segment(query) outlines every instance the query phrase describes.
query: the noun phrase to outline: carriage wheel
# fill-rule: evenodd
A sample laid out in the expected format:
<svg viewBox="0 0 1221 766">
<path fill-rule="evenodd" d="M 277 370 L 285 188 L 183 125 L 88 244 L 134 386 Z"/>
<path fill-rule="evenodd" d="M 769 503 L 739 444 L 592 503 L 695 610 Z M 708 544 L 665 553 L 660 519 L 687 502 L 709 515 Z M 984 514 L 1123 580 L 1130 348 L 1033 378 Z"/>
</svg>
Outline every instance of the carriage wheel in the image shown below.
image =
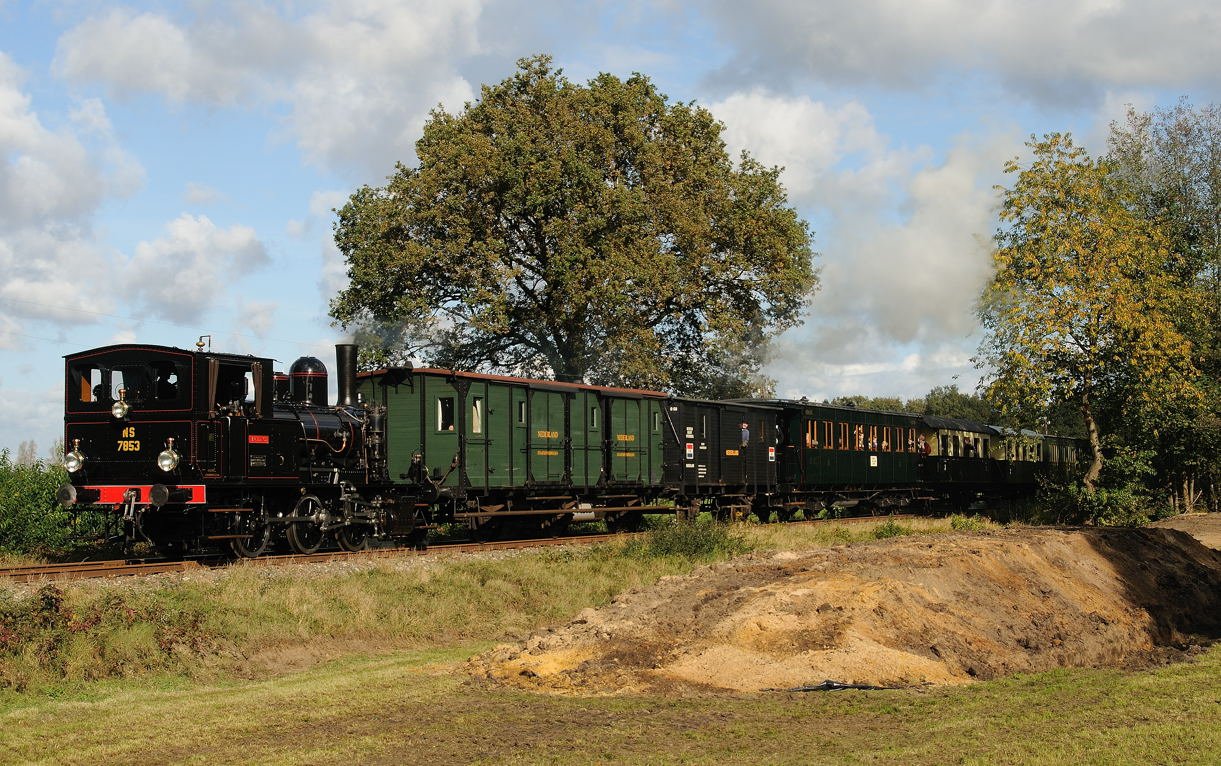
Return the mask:
<svg viewBox="0 0 1221 766">
<path fill-rule="evenodd" d="M 311 554 L 317 552 L 321 545 L 325 536 L 320 522 L 325 518 L 325 510 L 320 500 L 316 496 L 308 495 L 299 500 L 294 510 L 294 516 L 304 517 L 308 520 L 297 521 L 289 525 L 286 533 L 286 537 L 292 550 L 300 554 Z"/>
<path fill-rule="evenodd" d="M 230 525 L 232 533 L 250 536 L 230 540 L 229 545 L 233 553 L 240 558 L 256 558 L 265 552 L 271 540 L 271 527 L 261 518 L 251 513 L 236 513 Z"/>
<path fill-rule="evenodd" d="M 341 550 L 356 552 L 366 550 L 369 546 L 369 526 L 363 525 L 352 525 L 340 528 L 336 533 L 336 541 Z"/>
</svg>

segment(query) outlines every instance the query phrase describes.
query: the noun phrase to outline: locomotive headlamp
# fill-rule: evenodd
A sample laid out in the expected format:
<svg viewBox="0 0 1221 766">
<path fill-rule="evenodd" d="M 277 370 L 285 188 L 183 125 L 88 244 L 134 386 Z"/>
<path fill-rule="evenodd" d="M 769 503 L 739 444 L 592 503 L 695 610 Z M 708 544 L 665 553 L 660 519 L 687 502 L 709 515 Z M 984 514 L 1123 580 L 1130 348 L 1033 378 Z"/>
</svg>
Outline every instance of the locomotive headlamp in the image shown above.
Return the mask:
<svg viewBox="0 0 1221 766">
<path fill-rule="evenodd" d="M 111 410 L 112 415 L 115 419 L 120 420 L 125 419 L 130 410 L 130 405 L 125 401 L 126 389 L 121 387 L 118 392 L 119 398 L 113 404 Z"/>
<path fill-rule="evenodd" d="M 65 455 L 64 466 L 69 473 L 74 473 L 81 470 L 85 462 L 85 457 L 79 449 L 80 439 L 73 439 L 73 450 Z"/>
<path fill-rule="evenodd" d="M 174 441 L 174 437 L 169 437 L 166 443 L 166 449 L 159 453 L 157 457 L 157 464 L 159 468 L 165 472 L 173 471 L 178 465 L 180 460 L 180 455 L 173 447 Z"/>
</svg>

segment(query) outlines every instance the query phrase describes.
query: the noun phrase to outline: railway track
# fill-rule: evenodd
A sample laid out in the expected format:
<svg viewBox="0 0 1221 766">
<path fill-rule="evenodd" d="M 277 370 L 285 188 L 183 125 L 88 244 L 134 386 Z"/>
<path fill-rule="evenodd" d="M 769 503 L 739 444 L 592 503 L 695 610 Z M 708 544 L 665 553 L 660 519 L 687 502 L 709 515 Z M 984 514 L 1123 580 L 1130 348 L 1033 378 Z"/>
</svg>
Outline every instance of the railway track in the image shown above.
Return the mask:
<svg viewBox="0 0 1221 766">
<path fill-rule="evenodd" d="M 359 552 L 335 551 L 305 555 L 297 554 L 272 555 L 234 562 L 227 559 L 137 562 L 114 560 L 8 567 L 0 567 L 0 577 L 16 583 L 42 582 L 124 577 L 188 571 L 237 564 L 249 566 L 272 566 L 295 563 L 320 563 L 341 560 L 358 560 L 420 556 L 432 553 L 464 553 L 570 545 L 591 545 L 643 533 L 612 533 L 507 541 L 439 543 L 422 550 L 403 548 L 373 549 Z M 793 525 L 817 525 L 917 518 L 910 514 L 879 517 L 857 517 L 788 522 Z"/>
</svg>

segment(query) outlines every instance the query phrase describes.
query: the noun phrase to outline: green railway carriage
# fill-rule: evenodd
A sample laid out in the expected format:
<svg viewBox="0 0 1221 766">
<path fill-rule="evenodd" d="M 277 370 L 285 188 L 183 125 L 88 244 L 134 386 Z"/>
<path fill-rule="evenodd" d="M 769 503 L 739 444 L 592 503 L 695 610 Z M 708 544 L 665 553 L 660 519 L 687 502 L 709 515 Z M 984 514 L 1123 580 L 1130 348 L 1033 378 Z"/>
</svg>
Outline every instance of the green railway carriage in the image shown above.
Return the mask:
<svg viewBox="0 0 1221 766">
<path fill-rule="evenodd" d="M 428 368 L 394 368 L 359 375 L 358 392 L 365 401 L 386 407 L 388 474 L 398 480 L 417 481 L 434 487 L 443 511 L 447 506 L 453 518 L 479 526 L 495 517 L 536 516 L 552 510 L 581 511 L 612 522 L 632 516 L 658 493 L 662 483 L 663 394 L 650 391 L 565 383 Z"/>
<path fill-rule="evenodd" d="M 783 406 L 782 429 L 785 435 L 782 462 L 782 485 L 792 496 L 790 508 L 803 508 L 808 512 L 835 504 L 843 505 L 885 506 L 905 503 L 919 496 L 919 467 L 924 455 L 919 452 L 921 427 L 920 418 L 909 414 L 864 410 L 848 407 L 799 401 L 777 402 Z"/>
</svg>

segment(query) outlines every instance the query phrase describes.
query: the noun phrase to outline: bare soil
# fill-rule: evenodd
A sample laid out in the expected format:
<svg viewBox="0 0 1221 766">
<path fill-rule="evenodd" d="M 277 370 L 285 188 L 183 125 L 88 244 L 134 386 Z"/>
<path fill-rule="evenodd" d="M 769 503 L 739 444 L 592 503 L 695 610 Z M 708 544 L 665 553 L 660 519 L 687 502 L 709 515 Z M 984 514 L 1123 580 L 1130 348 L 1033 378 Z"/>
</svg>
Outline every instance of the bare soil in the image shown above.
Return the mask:
<svg viewBox="0 0 1221 766">
<path fill-rule="evenodd" d="M 1207 546 L 1216 549 L 1221 549 L 1221 513 L 1194 513 L 1176 516 L 1156 522 L 1153 526 L 1159 528 L 1177 529 L 1188 533 Z"/>
<path fill-rule="evenodd" d="M 495 684 L 546 692 L 591 695 L 634 693 L 746 693 L 833 681 L 889 687 L 954 684 L 1063 667 L 1136 667 L 1185 656 L 1221 636 L 1221 554 L 1177 528 L 1057 530 L 1022 529 L 928 537 L 911 537 L 811 551 L 752 555 L 660 581 L 655 587 L 621 596 L 605 609 L 587 609 L 566 626 L 538 633 L 519 645 L 503 645 L 470 661 L 470 672 Z M 1207 518 L 1191 524 L 1206 532 L 1216 520 Z"/>
</svg>

